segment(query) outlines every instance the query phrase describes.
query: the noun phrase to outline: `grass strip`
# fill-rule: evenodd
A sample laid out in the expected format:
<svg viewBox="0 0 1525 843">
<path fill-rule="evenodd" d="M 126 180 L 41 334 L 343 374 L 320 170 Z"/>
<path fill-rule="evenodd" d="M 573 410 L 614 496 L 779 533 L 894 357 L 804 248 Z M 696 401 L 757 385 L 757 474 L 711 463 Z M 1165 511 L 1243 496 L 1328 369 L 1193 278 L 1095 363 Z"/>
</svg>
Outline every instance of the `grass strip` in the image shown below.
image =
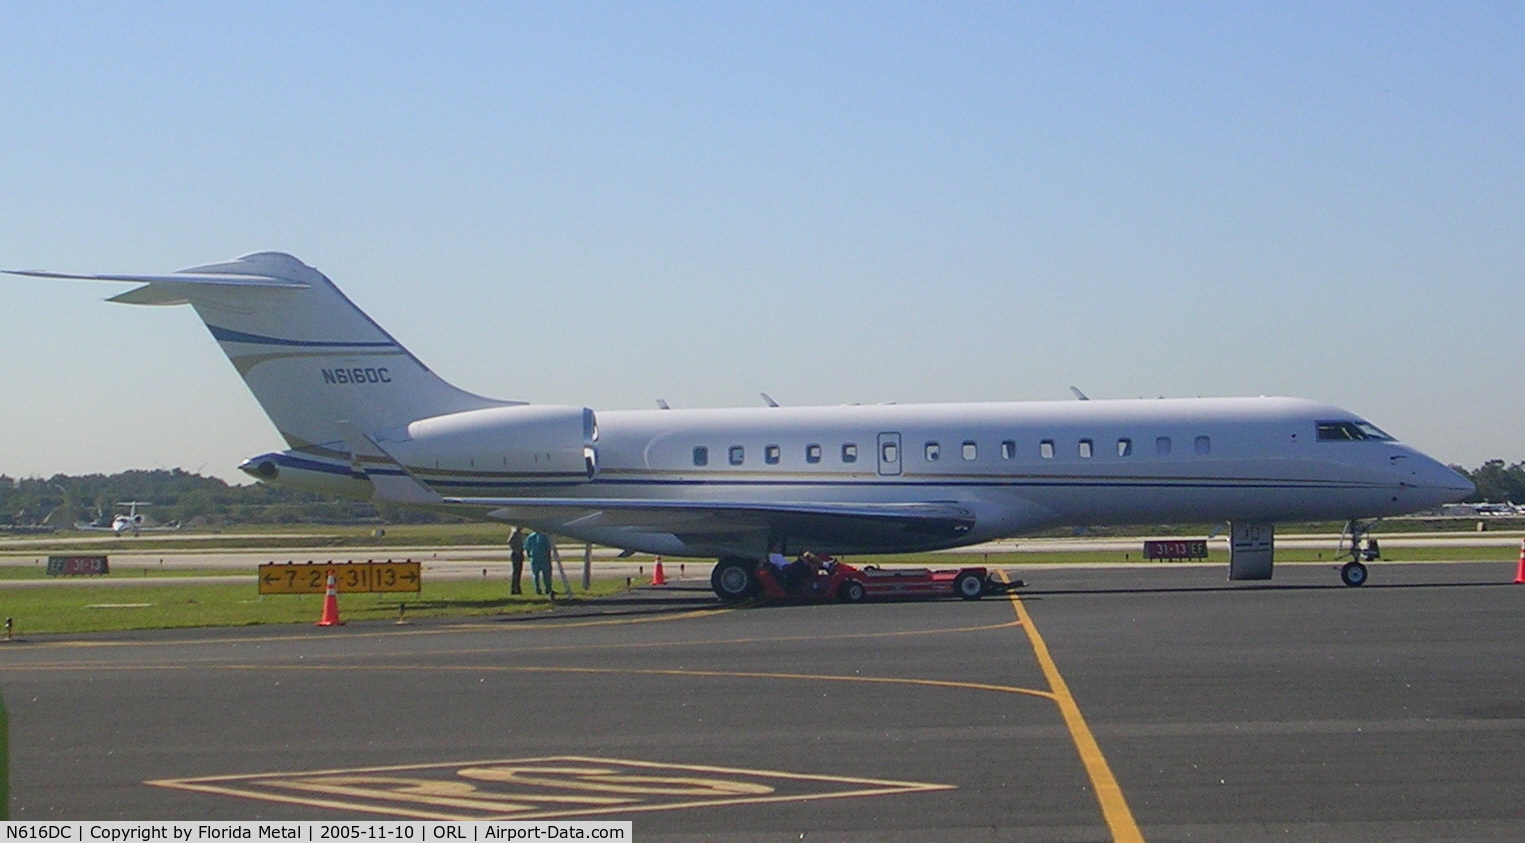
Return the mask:
<svg viewBox="0 0 1525 843">
<path fill-rule="evenodd" d="M 222 584 L 210 581 L 206 584 L 180 585 L 130 585 L 96 588 L 60 586 L 0 590 L 0 616 L 13 619 L 12 635 L 116 631 L 146 629 L 304 623 L 315 623 L 321 614 L 323 595 L 258 595 L 254 583 Z M 467 580 L 426 582 L 418 594 L 347 593 L 339 595 L 341 618 L 347 622 L 397 619 L 404 604 L 407 618 L 497 616 L 549 609 L 547 598 L 535 595 L 507 596 L 505 580 Z M 624 578 L 595 580 L 589 592 L 574 591 L 577 599 L 604 596 L 626 590 Z"/>
<path fill-rule="evenodd" d="M 249 576 L 250 570 L 131 568 L 114 571 L 110 587 L 32 586 L 0 589 L 0 618 L 13 618 L 13 634 L 89 632 L 163 628 L 312 623 L 321 615 L 322 595 L 259 595 L 253 582 L 218 583 L 230 576 Z M 395 619 L 405 604 L 408 617 L 464 617 L 512 614 L 547 609 L 548 602 L 533 595 L 507 596 L 505 579 L 427 580 L 419 594 L 344 594 L 340 596 L 341 616 L 347 621 Z M 1138 551 L 1063 551 L 1053 552 L 943 553 L 848 558 L 852 564 L 917 565 L 937 569 L 973 566 L 1010 567 L 1029 565 L 1150 565 Z M 1431 547 L 1387 548 L 1383 562 L 1496 561 L 1510 565 L 1518 560 L 1518 550 L 1508 546 Z M 1339 563 L 1331 549 L 1278 548 L 1277 563 Z M 49 580 L 38 565 L 0 565 L 0 580 Z M 591 597 L 616 593 L 626 588 L 624 576 L 595 579 Z M 154 579 L 165 576 L 205 578 L 205 583 L 153 585 Z M 1227 566 L 1227 549 L 1213 547 L 1205 564 Z M 690 562 L 700 572 L 708 571 L 709 560 L 667 560 L 670 571 L 679 561 Z"/>
</svg>

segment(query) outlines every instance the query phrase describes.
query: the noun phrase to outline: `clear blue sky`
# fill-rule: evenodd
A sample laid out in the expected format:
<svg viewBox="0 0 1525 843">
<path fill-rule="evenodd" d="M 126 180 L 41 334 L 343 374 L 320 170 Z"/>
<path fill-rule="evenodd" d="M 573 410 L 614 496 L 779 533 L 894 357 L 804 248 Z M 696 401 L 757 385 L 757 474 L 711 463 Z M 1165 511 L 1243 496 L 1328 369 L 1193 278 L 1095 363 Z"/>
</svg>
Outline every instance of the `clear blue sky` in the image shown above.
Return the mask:
<svg viewBox="0 0 1525 843">
<path fill-rule="evenodd" d="M 0 6 L 0 267 L 95 272 L 172 270 L 264 249 L 287 250 L 324 271 L 417 355 L 457 385 L 492 396 L 606 408 L 754 405 L 761 390 L 788 404 L 947 400 L 1067 399 L 1071 383 L 1099 397 L 1287 394 L 1334 401 L 1441 459 L 1471 467 L 1490 457 L 1525 460 L 1525 5 L 1517 3 L 355 3 L 8 3 Z M 191 310 L 103 304 L 126 286 L 4 277 L 0 279 L 0 473 L 24 476 L 178 467 L 238 480 L 237 462 L 283 445 Z"/>
</svg>

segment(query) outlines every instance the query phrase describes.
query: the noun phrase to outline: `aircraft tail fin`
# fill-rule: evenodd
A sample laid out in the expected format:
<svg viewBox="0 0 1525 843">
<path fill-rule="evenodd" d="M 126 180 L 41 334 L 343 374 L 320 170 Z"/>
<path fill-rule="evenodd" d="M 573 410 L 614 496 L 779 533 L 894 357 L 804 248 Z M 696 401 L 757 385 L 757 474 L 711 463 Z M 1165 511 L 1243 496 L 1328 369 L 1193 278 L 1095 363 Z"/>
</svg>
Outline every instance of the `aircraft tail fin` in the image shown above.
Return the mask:
<svg viewBox="0 0 1525 843">
<path fill-rule="evenodd" d="M 258 252 L 227 262 L 195 267 L 165 275 L 82 275 L 35 271 L 13 273 L 40 277 L 139 282 L 145 285 L 109 298 L 113 302 L 147 305 L 191 304 L 291 448 L 324 452 L 326 443 L 337 443 L 335 421 L 346 420 L 365 433 L 378 435 L 424 417 L 519 403 L 491 399 L 460 390 L 441 379 L 357 307 L 320 271 L 283 252 Z"/>
</svg>

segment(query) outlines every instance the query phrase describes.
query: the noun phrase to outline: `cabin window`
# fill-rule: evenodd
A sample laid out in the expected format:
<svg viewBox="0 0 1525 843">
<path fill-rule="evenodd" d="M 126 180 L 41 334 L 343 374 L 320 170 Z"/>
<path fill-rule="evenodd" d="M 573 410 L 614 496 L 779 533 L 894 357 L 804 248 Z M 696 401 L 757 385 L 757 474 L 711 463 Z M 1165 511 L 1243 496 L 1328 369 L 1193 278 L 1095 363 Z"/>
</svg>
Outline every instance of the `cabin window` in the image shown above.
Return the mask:
<svg viewBox="0 0 1525 843">
<path fill-rule="evenodd" d="M 924 455 L 927 462 L 937 462 L 940 458 L 940 444 L 937 442 L 925 442 Z"/>
<path fill-rule="evenodd" d="M 781 460 L 781 449 L 779 445 L 773 444 L 765 446 L 765 463 L 772 465 L 777 465 Z"/>
<path fill-rule="evenodd" d="M 745 447 L 736 445 L 729 448 L 729 464 L 738 466 L 744 464 L 745 452 Z"/>
<path fill-rule="evenodd" d="M 899 462 L 898 447 L 894 441 L 887 441 L 882 444 L 881 451 L 881 463 L 888 465 Z"/>
<path fill-rule="evenodd" d="M 707 466 L 709 459 L 709 455 L 708 448 L 704 446 L 697 446 L 693 448 L 693 464 L 696 466 Z"/>
<path fill-rule="evenodd" d="M 1093 444 L 1093 440 L 1089 439 L 1080 439 L 1078 445 L 1078 450 L 1080 458 L 1089 459 L 1093 456 L 1094 449 Z"/>
<path fill-rule="evenodd" d="M 1005 440 L 1001 442 L 1000 449 L 1001 458 L 1004 460 L 1014 459 L 1016 455 L 1016 442 L 1012 440 Z"/>
<path fill-rule="evenodd" d="M 1131 439 L 1127 438 L 1121 438 L 1117 440 L 1117 455 L 1120 457 L 1128 457 L 1132 455 L 1133 444 Z"/>
<path fill-rule="evenodd" d="M 1339 421 L 1326 420 L 1316 422 L 1317 441 L 1363 441 L 1367 440 L 1394 441 L 1392 437 L 1373 425 L 1363 421 Z"/>
<path fill-rule="evenodd" d="M 846 443 L 842 445 L 841 454 L 842 463 L 855 463 L 858 458 L 858 447 L 856 443 Z"/>
<path fill-rule="evenodd" d="M 1055 445 L 1053 440 L 1042 440 L 1040 443 L 1040 455 L 1042 459 L 1053 459 L 1055 454 Z"/>
<path fill-rule="evenodd" d="M 813 464 L 821 462 L 822 456 L 822 446 L 819 444 L 809 444 L 806 448 L 806 462 Z"/>
<path fill-rule="evenodd" d="M 962 443 L 961 452 L 962 458 L 967 461 L 975 460 L 977 456 L 977 446 L 975 442 L 971 441 L 966 441 Z"/>
<path fill-rule="evenodd" d="M 1172 442 L 1170 437 L 1166 436 L 1161 436 L 1156 438 L 1155 443 L 1155 451 L 1158 456 L 1167 456 L 1171 454 L 1172 448 Z"/>
<path fill-rule="evenodd" d="M 1195 437 L 1194 446 L 1196 454 L 1201 455 L 1208 455 L 1211 451 L 1211 446 L 1210 437 L 1203 435 Z"/>
</svg>

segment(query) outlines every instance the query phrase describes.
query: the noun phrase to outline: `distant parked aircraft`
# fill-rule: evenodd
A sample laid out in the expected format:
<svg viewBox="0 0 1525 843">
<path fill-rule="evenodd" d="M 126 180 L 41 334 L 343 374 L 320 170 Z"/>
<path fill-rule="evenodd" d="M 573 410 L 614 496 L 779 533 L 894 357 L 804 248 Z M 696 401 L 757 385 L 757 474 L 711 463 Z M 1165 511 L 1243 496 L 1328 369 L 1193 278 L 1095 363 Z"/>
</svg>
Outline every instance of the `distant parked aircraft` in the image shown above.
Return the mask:
<svg viewBox="0 0 1525 843">
<path fill-rule="evenodd" d="M 138 512 L 138 508 L 152 505 L 150 501 L 118 501 L 116 505 L 128 507 L 128 513 L 116 515 L 109 526 L 97 523 L 76 522 L 75 528 L 84 531 L 109 531 L 119 536 L 129 533 L 136 536 L 145 531 L 154 532 L 175 531 L 180 529 L 180 525 L 176 523 L 165 525 L 146 525 L 143 515 Z"/>
</svg>

